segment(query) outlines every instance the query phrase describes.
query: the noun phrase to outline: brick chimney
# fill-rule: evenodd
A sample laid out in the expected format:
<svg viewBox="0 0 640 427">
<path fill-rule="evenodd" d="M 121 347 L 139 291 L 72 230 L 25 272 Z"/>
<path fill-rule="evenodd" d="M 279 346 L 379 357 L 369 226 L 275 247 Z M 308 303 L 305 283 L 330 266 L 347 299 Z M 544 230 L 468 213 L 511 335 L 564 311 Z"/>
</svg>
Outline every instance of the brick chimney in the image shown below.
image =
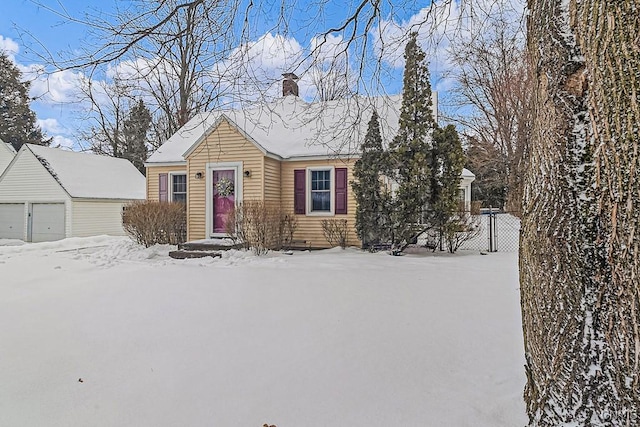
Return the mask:
<svg viewBox="0 0 640 427">
<path fill-rule="evenodd" d="M 282 86 L 283 90 L 283 96 L 285 97 L 289 95 L 299 96 L 298 86 L 296 82 L 299 78 L 293 73 L 283 73 L 283 82 Z"/>
</svg>

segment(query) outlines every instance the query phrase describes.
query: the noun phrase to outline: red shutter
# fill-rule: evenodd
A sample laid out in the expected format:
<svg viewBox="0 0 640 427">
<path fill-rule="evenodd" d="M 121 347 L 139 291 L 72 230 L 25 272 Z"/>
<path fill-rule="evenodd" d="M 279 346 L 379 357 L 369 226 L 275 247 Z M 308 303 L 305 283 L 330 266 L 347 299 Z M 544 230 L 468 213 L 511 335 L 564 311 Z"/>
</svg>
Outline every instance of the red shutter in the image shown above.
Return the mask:
<svg viewBox="0 0 640 427">
<path fill-rule="evenodd" d="M 168 174 L 164 173 L 163 174 L 159 174 L 159 201 L 164 202 L 168 201 Z"/>
<path fill-rule="evenodd" d="M 305 206 L 306 202 L 306 170 L 302 169 L 303 170 L 294 170 L 294 210 L 295 214 L 305 214 L 306 212 Z"/>
<path fill-rule="evenodd" d="M 335 214 L 347 214 L 347 168 L 335 168 Z"/>
</svg>

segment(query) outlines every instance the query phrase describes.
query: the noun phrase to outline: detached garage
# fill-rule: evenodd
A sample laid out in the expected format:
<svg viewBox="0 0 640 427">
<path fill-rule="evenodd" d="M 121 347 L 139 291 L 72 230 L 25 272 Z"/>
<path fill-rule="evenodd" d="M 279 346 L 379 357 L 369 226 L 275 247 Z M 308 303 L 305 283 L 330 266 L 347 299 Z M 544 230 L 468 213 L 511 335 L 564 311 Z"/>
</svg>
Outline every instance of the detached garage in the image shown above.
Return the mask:
<svg viewBox="0 0 640 427">
<path fill-rule="evenodd" d="M 124 235 L 121 217 L 123 209 L 129 202 L 145 199 L 145 178 L 128 160 L 69 151 L 60 149 L 24 144 L 0 177 L 0 238 L 25 240 L 31 242 L 53 241 L 69 237 L 82 237 L 105 234 L 112 235 Z"/>
</svg>

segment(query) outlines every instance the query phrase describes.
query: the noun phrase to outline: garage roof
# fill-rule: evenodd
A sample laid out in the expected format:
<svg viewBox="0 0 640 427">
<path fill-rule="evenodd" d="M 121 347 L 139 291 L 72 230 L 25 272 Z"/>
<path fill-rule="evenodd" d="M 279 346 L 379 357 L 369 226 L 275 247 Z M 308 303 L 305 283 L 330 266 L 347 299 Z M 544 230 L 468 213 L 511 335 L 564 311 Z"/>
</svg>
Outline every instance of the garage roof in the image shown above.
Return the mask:
<svg viewBox="0 0 640 427">
<path fill-rule="evenodd" d="M 127 160 L 100 155 L 63 150 L 59 148 L 52 148 L 25 143 L 24 148 L 30 150 L 40 162 L 67 192 L 71 197 L 78 198 L 109 199 L 145 199 L 146 187 L 145 177 Z"/>
</svg>

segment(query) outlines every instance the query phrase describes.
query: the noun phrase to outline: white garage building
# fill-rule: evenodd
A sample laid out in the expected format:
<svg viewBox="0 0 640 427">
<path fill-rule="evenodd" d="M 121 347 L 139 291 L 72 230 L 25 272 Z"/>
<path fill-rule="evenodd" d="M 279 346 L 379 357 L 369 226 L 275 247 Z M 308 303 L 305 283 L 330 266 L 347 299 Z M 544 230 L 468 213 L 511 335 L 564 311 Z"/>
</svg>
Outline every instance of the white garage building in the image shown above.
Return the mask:
<svg viewBox="0 0 640 427">
<path fill-rule="evenodd" d="M 129 161 L 110 157 L 67 151 L 61 149 L 25 144 L 20 149 L 6 169 L 0 176 L 0 238 L 18 239 L 30 242 L 52 241 L 70 237 L 81 237 L 106 234 L 111 235 L 124 235 L 121 216 L 124 206 L 133 201 L 145 199 L 145 178 Z"/>
</svg>

